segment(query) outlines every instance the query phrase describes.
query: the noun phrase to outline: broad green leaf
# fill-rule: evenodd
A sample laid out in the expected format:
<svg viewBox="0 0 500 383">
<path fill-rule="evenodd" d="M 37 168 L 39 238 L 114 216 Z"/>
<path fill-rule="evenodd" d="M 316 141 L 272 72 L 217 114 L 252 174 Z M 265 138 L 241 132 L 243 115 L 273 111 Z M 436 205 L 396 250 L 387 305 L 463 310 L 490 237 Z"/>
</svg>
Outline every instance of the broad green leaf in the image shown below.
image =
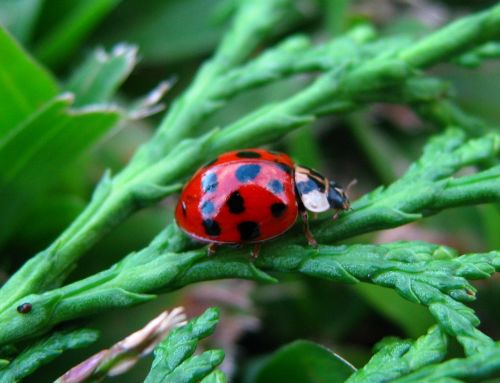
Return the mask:
<svg viewBox="0 0 500 383">
<path fill-rule="evenodd" d="M 31 374 L 41 366 L 48 363 L 63 353 L 68 350 L 85 347 L 97 340 L 98 336 L 97 331 L 88 329 L 80 329 L 72 331 L 57 332 L 33 345 L 28 348 L 9 364 L 2 369 L 0 366 L 0 382 L 12 383 L 19 382 L 24 378 Z"/>
<path fill-rule="evenodd" d="M 43 108 L 18 126 L 0 141 L 0 165 L 4 170 L 0 178 L 0 189 L 14 182 L 21 182 L 27 180 L 31 184 L 47 176 L 53 176 L 55 172 L 62 169 L 67 162 L 75 157 L 110 129 L 119 118 L 119 113 L 113 109 L 72 110 L 68 109 L 73 99 L 70 95 L 64 95 L 53 100 Z"/>
<path fill-rule="evenodd" d="M 35 50 L 36 56 L 45 63 L 56 66 L 61 64 L 68 57 L 96 26 L 121 0 L 80 0 L 71 2 L 68 12 L 64 14 L 51 26 L 49 31 L 38 44 Z M 49 9 L 60 6 L 60 2 L 52 0 L 46 4 Z"/>
<path fill-rule="evenodd" d="M 0 141 L 0 165 L 4 170 L 0 176 L 0 209 L 1 213 L 0 218 L 0 240 L 15 229 L 15 222 L 23 216 L 40 193 L 53 183 L 57 182 L 57 178 L 64 169 L 82 153 L 113 127 L 118 120 L 120 115 L 116 110 L 106 109 L 81 110 L 77 111 L 68 109 L 73 99 L 68 94 L 57 98 L 45 105 L 42 109 L 20 124 Z"/>
<path fill-rule="evenodd" d="M 67 89 L 75 94 L 75 106 L 81 106 L 96 103 L 107 102 L 119 86 L 131 72 L 137 61 L 137 48 L 133 46 L 124 44 L 119 44 L 112 49 L 110 54 L 102 49 L 98 49 L 92 54 L 88 58 L 72 75 L 67 85 Z"/>
<path fill-rule="evenodd" d="M 343 382 L 356 370 L 353 366 L 338 355 L 324 347 L 310 341 L 298 340 L 283 347 L 276 352 L 265 362 L 257 373 L 252 383 L 266 383 L 270 382 L 277 383 L 285 382 L 304 383 L 338 383 Z"/>
<path fill-rule="evenodd" d="M 15 38 L 23 43 L 27 42 L 31 34 L 35 22 L 42 4 L 42 0 L 0 0 L 0 23 L 15 36 Z"/>
<path fill-rule="evenodd" d="M 54 79 L 24 51 L 7 31 L 0 26 L 0 130 L 0 139 L 8 132 L 12 130 L 15 126 L 34 112 L 44 103 L 55 96 L 58 92 L 58 88 Z"/>
<path fill-rule="evenodd" d="M 124 40 L 138 45 L 142 56 L 147 62 L 176 61 L 201 55 L 208 53 L 219 40 L 224 29 L 224 24 L 216 21 L 217 12 L 225 0 L 189 0 L 175 1 L 152 0 L 145 2 L 127 2 L 120 6 L 111 18 L 110 25 L 106 30 L 103 37 L 107 43 L 115 44 Z M 128 20 L 128 24 L 120 23 L 124 18 Z"/>
</svg>

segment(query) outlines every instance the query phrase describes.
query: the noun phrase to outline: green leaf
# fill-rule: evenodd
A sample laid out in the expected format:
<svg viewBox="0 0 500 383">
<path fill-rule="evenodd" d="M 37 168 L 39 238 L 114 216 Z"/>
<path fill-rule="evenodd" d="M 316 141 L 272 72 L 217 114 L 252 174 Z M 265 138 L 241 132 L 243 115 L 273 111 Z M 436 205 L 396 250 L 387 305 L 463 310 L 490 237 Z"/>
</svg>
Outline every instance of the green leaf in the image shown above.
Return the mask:
<svg viewBox="0 0 500 383">
<path fill-rule="evenodd" d="M 227 383 L 227 378 L 225 374 L 221 371 L 219 370 L 215 370 L 207 376 L 200 382 L 203 383 Z"/>
<path fill-rule="evenodd" d="M 324 347 L 310 341 L 298 340 L 287 345 L 281 348 L 277 351 L 265 362 L 257 373 L 252 383 L 265 383 L 270 382 L 283 383 L 287 382 L 306 383 L 336 383 L 344 382 L 356 369 L 348 362 L 338 355 Z"/>
<path fill-rule="evenodd" d="M 127 77 L 137 63 L 137 47 L 125 44 L 121 44 L 114 47 L 109 53 L 104 50 L 99 48 L 92 54 L 88 58 L 72 75 L 68 83 L 66 89 L 75 94 L 75 106 L 80 106 L 98 103 L 108 102 L 116 90 Z"/>
<path fill-rule="evenodd" d="M 80 329 L 78 330 L 57 332 L 24 350 L 20 355 L 9 364 L 3 368 L 0 367 L 0 382 L 11 383 L 19 382 L 24 378 L 31 374 L 40 367 L 48 363 L 63 353 L 68 350 L 85 347 L 96 341 L 98 337 L 98 331 L 87 329 Z"/>
<path fill-rule="evenodd" d="M 58 88 L 55 80 L 24 51 L 11 36 L 5 30 L 0 24 L 0 100 L 2 100 L 0 104 L 0 140 L 18 124 L 34 112 L 46 102 L 57 94 Z"/>
<path fill-rule="evenodd" d="M 221 350 L 210 350 L 198 355 L 192 356 L 175 369 L 167 376 L 159 382 L 170 383 L 196 383 L 198 382 L 212 372 L 215 368 L 221 364 L 224 358 L 224 352 Z"/>
<path fill-rule="evenodd" d="M 446 353 L 447 344 L 446 337 L 437 325 L 429 330 L 427 334 L 419 338 L 416 342 L 406 341 L 398 341 L 390 342 L 382 347 L 382 349 L 375 354 L 365 366 L 354 373 L 345 383 L 379 383 L 392 381 L 397 378 L 403 376 L 428 364 L 441 361 L 444 357 Z"/>
<path fill-rule="evenodd" d="M 18 0 L 14 1 L 10 0 L 0 0 L 0 24 L 1 24 L 14 35 L 17 40 L 25 44 L 29 39 L 33 30 L 34 25 L 42 4 L 42 0 Z"/>
<path fill-rule="evenodd" d="M 2 236 L 6 236 L 10 230 L 15 229 L 13 218 L 21 219 L 37 196 L 52 184 L 57 182 L 57 178 L 66 167 L 114 126 L 121 115 L 115 110 L 109 109 L 98 109 L 77 111 L 68 109 L 73 99 L 68 95 L 57 98 L 47 104 L 28 119 L 20 124 L 0 141 L 0 165 L 4 170 L 0 177 L 0 210 L 2 214 L 0 221 Z"/>
<path fill-rule="evenodd" d="M 62 64 L 84 39 L 96 26 L 121 0 L 79 0 L 71 2 L 71 6 L 68 11 L 62 15 L 53 25 L 48 26 L 49 30 L 37 45 L 35 51 L 38 58 L 43 62 L 49 65 L 54 66 Z M 53 8 L 60 6 L 57 1 L 49 1 L 48 6 Z"/>
<path fill-rule="evenodd" d="M 393 380 L 396 383 L 416 383 L 420 382 L 433 383 L 454 383 L 464 381 L 486 381 L 490 382 L 489 378 L 500 378 L 500 343 L 497 342 L 494 346 L 480 353 L 475 354 L 466 358 L 460 358 L 452 359 L 440 364 L 433 364 L 422 368 L 406 376 Z M 498 380 L 490 380 L 493 382 Z"/>
<path fill-rule="evenodd" d="M 191 320 L 188 324 L 172 331 L 165 340 L 160 343 L 155 350 L 155 358 L 151 370 L 144 383 L 180 382 L 196 382 L 205 377 L 213 371 L 215 367 L 221 363 L 224 357 L 224 352 L 217 350 L 212 350 L 196 356 L 190 357 L 195 351 L 199 341 L 204 338 L 212 334 L 219 319 L 219 311 L 213 308 L 209 308 L 201 316 Z"/>
</svg>

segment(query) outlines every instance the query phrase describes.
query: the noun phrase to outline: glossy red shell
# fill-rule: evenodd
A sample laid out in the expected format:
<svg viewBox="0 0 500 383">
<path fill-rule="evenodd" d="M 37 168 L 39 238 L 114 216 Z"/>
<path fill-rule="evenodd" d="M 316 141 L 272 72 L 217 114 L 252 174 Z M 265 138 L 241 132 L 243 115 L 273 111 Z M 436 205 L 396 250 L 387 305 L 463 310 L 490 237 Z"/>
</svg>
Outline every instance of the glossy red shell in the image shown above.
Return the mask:
<svg viewBox="0 0 500 383">
<path fill-rule="evenodd" d="M 207 165 L 198 170 L 185 186 L 182 192 L 176 208 L 175 217 L 178 224 L 189 235 L 201 241 L 219 243 L 253 243 L 267 240 L 286 232 L 296 221 L 298 210 L 293 179 L 294 164 L 286 154 L 274 153 L 259 149 L 246 149 L 223 154 Z"/>
</svg>

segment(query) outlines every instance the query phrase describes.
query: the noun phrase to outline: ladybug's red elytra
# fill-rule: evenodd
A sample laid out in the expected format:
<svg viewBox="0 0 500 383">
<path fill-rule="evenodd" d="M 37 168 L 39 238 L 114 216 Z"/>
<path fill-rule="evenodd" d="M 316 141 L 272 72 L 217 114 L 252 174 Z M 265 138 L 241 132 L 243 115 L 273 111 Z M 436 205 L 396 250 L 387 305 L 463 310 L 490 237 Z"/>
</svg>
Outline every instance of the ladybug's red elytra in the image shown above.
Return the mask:
<svg viewBox="0 0 500 383">
<path fill-rule="evenodd" d="M 175 217 L 178 225 L 190 236 L 200 241 L 211 244 L 208 249 L 209 255 L 214 252 L 217 245 L 224 244 L 255 244 L 252 256 L 257 257 L 260 243 L 276 237 L 287 231 L 295 222 L 299 213 L 303 221 L 305 234 L 309 244 L 316 247 L 316 242 L 308 227 L 308 211 L 318 213 L 332 209 L 336 209 L 335 219 L 340 211 L 349 209 L 350 205 L 349 199 L 341 186 L 309 168 L 295 165 L 288 155 L 259 149 L 246 149 L 225 153 L 198 170 L 185 186 L 182 192 L 176 208 Z"/>
</svg>

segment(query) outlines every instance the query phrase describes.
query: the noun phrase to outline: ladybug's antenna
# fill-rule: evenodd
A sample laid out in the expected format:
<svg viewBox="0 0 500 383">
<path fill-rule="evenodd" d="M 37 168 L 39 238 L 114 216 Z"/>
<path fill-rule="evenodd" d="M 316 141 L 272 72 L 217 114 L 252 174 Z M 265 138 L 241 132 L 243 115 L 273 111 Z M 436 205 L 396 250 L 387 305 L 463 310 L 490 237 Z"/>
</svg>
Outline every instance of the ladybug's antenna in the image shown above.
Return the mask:
<svg viewBox="0 0 500 383">
<path fill-rule="evenodd" d="M 346 188 L 346 194 L 349 194 L 351 188 L 355 186 L 357 183 L 358 182 L 357 179 L 352 179 L 354 180 L 350 181 Z"/>
</svg>

